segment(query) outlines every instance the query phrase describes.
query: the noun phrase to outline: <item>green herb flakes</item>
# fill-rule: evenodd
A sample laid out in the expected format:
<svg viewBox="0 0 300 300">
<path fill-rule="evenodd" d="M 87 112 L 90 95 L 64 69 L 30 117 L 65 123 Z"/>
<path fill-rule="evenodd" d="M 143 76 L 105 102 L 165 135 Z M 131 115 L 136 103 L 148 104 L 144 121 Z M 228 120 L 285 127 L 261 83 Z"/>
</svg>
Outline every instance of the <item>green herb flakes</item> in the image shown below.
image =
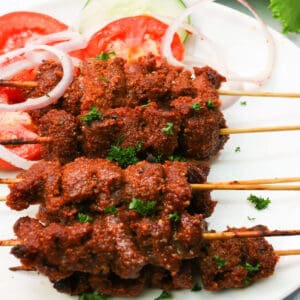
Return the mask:
<svg viewBox="0 0 300 300">
<path fill-rule="evenodd" d="M 158 297 L 154 298 L 154 300 L 169 299 L 173 298 L 172 294 L 170 292 L 166 291 L 162 291 L 162 292 Z"/>
<path fill-rule="evenodd" d="M 104 77 L 99 77 L 99 81 L 100 80 L 107 83 L 110 81 L 108 78 Z"/>
<path fill-rule="evenodd" d="M 197 103 L 195 103 L 191 105 L 191 109 L 192 109 L 196 111 L 198 111 L 202 108 L 201 104 Z"/>
<path fill-rule="evenodd" d="M 92 106 L 89 112 L 81 118 L 81 121 L 85 123 L 89 126 L 90 126 L 93 121 L 100 120 L 101 118 L 101 114 L 97 108 L 96 106 Z"/>
<path fill-rule="evenodd" d="M 217 107 L 217 106 L 211 99 L 209 101 L 208 99 L 206 106 L 208 107 L 206 108 L 213 109 Z"/>
<path fill-rule="evenodd" d="M 241 150 L 240 146 L 237 146 L 235 149 L 236 154 L 237 153 L 242 151 Z"/>
<path fill-rule="evenodd" d="M 240 105 L 242 106 L 246 106 L 247 105 L 247 101 L 240 101 Z"/>
<path fill-rule="evenodd" d="M 168 217 L 169 219 L 175 222 L 179 222 L 180 220 L 180 216 L 178 212 L 176 211 L 171 213 L 168 215 Z"/>
<path fill-rule="evenodd" d="M 110 59 L 112 57 L 116 55 L 117 54 L 113 51 L 109 52 L 102 52 L 97 56 L 94 57 L 95 60 L 99 60 L 106 61 Z"/>
<path fill-rule="evenodd" d="M 268 206 L 271 202 L 272 201 L 268 198 L 259 197 L 252 194 L 251 193 L 247 200 L 254 204 L 256 209 L 261 210 L 267 208 Z"/>
<path fill-rule="evenodd" d="M 116 207 L 114 206 L 110 206 L 108 207 L 107 207 L 104 209 L 104 213 L 109 214 L 111 214 L 116 215 L 118 211 Z"/>
<path fill-rule="evenodd" d="M 218 268 L 219 269 L 220 269 L 226 266 L 227 264 L 227 262 L 219 257 L 220 256 L 216 255 L 214 256 L 214 260 Z"/>
<path fill-rule="evenodd" d="M 166 126 L 163 128 L 162 127 L 162 131 L 168 135 L 172 135 L 174 134 L 173 129 L 174 124 L 171 122 L 167 122 Z"/>
<path fill-rule="evenodd" d="M 144 201 L 140 199 L 136 198 L 133 197 L 130 203 L 129 204 L 129 209 L 135 210 L 136 211 L 140 214 L 144 216 L 150 216 L 154 214 L 155 213 L 155 209 L 157 202 L 158 201 Z"/>
<path fill-rule="evenodd" d="M 251 273 L 259 271 L 261 266 L 260 265 L 258 262 L 255 266 L 253 266 L 249 263 L 247 261 L 243 266 L 247 271 Z"/>
<path fill-rule="evenodd" d="M 79 212 L 77 216 L 80 223 L 89 223 L 87 222 L 91 223 L 93 220 L 93 218 L 83 213 Z"/>
<path fill-rule="evenodd" d="M 185 162 L 186 160 L 186 158 L 178 155 L 171 155 L 173 156 L 169 156 L 168 159 L 169 161 L 173 161 L 174 163 L 174 161 Z"/>
<path fill-rule="evenodd" d="M 136 164 L 139 160 L 136 153 L 136 148 L 131 146 L 126 148 L 123 148 L 117 144 L 117 145 L 111 147 L 109 150 L 108 154 L 107 159 L 111 161 L 115 161 L 119 163 L 122 168 L 126 168 L 130 165 Z"/>
</svg>

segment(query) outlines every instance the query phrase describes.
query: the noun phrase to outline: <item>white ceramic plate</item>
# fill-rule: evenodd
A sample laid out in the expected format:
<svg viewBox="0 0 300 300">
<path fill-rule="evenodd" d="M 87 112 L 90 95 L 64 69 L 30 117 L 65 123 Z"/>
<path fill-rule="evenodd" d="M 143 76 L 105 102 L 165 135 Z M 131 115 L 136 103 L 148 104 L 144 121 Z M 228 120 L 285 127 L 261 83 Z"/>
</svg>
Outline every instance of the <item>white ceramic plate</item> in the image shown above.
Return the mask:
<svg viewBox="0 0 300 300">
<path fill-rule="evenodd" d="M 300 132 L 291 132 L 233 135 L 222 152 L 212 165 L 210 180 L 223 180 L 294 176 L 299 176 L 300 158 Z M 230 60 L 230 65 L 245 73 L 253 73 L 262 66 L 265 58 L 265 48 L 257 23 L 248 17 L 223 6 L 212 3 L 204 6 L 193 18 L 194 23 L 199 26 L 222 47 L 222 55 Z M 209 220 L 211 228 L 224 231 L 226 225 L 239 226 L 252 226 L 256 224 L 264 224 L 273 229 L 285 229 L 300 228 L 299 212 L 300 208 L 300 192 L 253 192 L 257 195 L 268 196 L 273 203 L 264 211 L 256 211 L 246 199 L 250 192 L 236 191 L 213 192 L 213 197 L 219 201 L 216 211 Z M 185 291 L 174 293 L 174 299 L 203 299 L 207 300 L 248 299 L 281 299 L 300 286 L 300 257 L 282 257 L 277 266 L 275 275 L 270 278 L 259 282 L 249 288 L 216 293 L 202 291 L 196 293 Z M 224 112 L 229 127 L 269 126 L 274 125 L 291 125 L 300 123 L 300 101 L 283 99 L 252 99 L 244 97 L 242 101 L 247 101 L 247 105 L 243 106 L 238 102 Z M 0 288 L 2 297 L 6 299 L 28 299 L 32 300 L 47 299 L 72 299 L 68 296 L 56 292 L 46 278 L 30 272 L 10 272 L 9 267 L 18 265 L 18 261 L 8 253 L 11 249 L 0 247 Z M 299 91 L 300 50 L 280 34 L 274 33 L 277 47 L 276 63 L 273 77 L 263 89 L 273 91 Z M 39 0 L 37 5 L 35 0 L 12 0 L 1 3 L 0 14 L 15 10 L 33 10 L 47 13 L 69 24 L 76 24 L 79 9 L 85 1 L 63 0 Z M 32 209 L 21 213 L 12 212 L 1 202 L 0 207 L 0 218 L 1 222 L 0 239 L 13 238 L 12 227 L 16 219 L 22 215 L 34 213 Z M 276 249 L 287 249 L 300 248 L 300 238 L 296 237 L 271 238 L 270 240 Z M 139 299 L 153 299 L 159 295 L 160 291 L 146 291 Z M 6 187 L 1 186 L 1 195 L 9 193 Z M 1 177 L 14 176 L 14 174 L 1 173 Z M 236 153 L 235 148 L 239 146 L 241 151 Z M 254 221 L 248 220 L 247 216 L 254 217 Z"/>
</svg>

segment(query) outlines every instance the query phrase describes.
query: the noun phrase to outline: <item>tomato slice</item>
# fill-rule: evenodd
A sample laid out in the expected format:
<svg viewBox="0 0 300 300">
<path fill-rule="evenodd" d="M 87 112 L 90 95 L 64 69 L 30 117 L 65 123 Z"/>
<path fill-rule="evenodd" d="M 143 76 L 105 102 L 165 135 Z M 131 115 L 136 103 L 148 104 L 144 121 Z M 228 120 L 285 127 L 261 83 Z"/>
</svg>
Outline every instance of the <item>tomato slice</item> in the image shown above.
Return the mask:
<svg viewBox="0 0 300 300">
<path fill-rule="evenodd" d="M 44 35 L 57 32 L 62 31 L 67 29 L 67 25 L 47 15 L 39 13 L 23 11 L 19 11 L 6 14 L 0 17 L 0 54 L 19 48 L 24 47 L 25 43 L 33 37 Z"/>
<path fill-rule="evenodd" d="M 9 125 L 5 126 L 1 125 L 0 139 L 5 139 L 28 138 L 36 138 L 37 134 L 31 131 L 20 125 L 9 126 Z M 31 145 L 9 146 L 6 147 L 19 156 L 28 160 L 37 160 L 41 158 L 41 145 L 37 144 L 33 144 Z M 0 169 L 2 170 L 9 171 L 16 170 L 16 167 L 1 159 L 0 160 Z"/>
<path fill-rule="evenodd" d="M 85 58 L 98 56 L 102 52 L 115 52 L 117 56 L 120 56 L 130 61 L 151 52 L 155 55 L 161 56 L 160 50 L 162 39 L 168 27 L 168 25 L 150 16 L 143 15 L 143 16 L 128 17 L 116 20 L 110 23 L 101 29 L 92 36 L 85 51 Z M 180 39 L 179 35 L 175 33 L 171 48 L 172 46 L 173 55 L 179 60 L 183 60 L 184 50 L 184 46 Z"/>
<path fill-rule="evenodd" d="M 5 139 L 28 138 L 35 138 L 38 136 L 35 132 L 35 128 L 33 123 L 29 114 L 25 112 L 0 112 L 0 139 Z M 28 144 L 30 145 L 10 146 L 5 146 L 11 150 L 11 151 L 19 156 L 28 160 L 37 160 L 41 158 L 41 145 L 37 144 Z M 0 158 L 0 170 L 10 171 L 18 169 L 4 160 Z"/>
</svg>

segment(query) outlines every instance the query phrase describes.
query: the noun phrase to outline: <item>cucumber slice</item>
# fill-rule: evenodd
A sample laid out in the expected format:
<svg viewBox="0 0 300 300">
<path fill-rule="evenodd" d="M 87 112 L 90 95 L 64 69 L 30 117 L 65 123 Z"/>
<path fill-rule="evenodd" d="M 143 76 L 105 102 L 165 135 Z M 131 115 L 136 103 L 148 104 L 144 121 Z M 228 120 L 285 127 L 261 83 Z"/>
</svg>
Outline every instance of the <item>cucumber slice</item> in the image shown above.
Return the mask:
<svg viewBox="0 0 300 300">
<path fill-rule="evenodd" d="M 106 24 L 120 18 L 145 14 L 153 15 L 158 17 L 162 16 L 161 21 L 168 23 L 168 18 L 173 18 L 178 16 L 186 7 L 182 0 L 87 0 L 87 1 L 81 13 L 80 18 L 79 29 L 81 33 L 85 34 L 99 29 Z M 178 33 L 182 41 L 184 41 L 188 35 L 185 30 L 178 31 Z M 190 22 L 188 18 L 186 22 Z"/>
</svg>

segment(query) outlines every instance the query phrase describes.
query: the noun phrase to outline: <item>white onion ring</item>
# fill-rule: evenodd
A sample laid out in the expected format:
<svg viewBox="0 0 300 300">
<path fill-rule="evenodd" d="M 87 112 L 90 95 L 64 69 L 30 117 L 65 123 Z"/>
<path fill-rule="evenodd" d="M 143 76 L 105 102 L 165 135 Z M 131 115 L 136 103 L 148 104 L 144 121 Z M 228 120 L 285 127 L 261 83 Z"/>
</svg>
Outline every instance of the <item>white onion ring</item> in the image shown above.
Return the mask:
<svg viewBox="0 0 300 300">
<path fill-rule="evenodd" d="M 30 161 L 23 158 L 10 151 L 10 150 L 6 148 L 2 145 L 0 145 L 0 158 L 11 164 L 16 167 L 22 169 L 28 169 L 37 161 Z"/>
<path fill-rule="evenodd" d="M 258 73 L 250 77 L 246 77 L 233 75 L 229 76 L 228 79 L 234 81 L 241 81 L 253 83 L 259 86 L 261 86 L 269 79 L 270 79 L 273 69 L 275 61 L 275 42 L 267 26 L 264 22 L 247 1 L 243 0 L 235 0 L 247 8 L 253 15 L 260 24 L 262 30 L 265 36 L 266 40 L 266 44 L 268 51 L 268 58 L 266 62 L 265 70 L 261 71 Z"/>
<path fill-rule="evenodd" d="M 182 67 L 189 70 L 193 72 L 193 68 L 190 66 L 184 64 L 175 58 L 172 52 L 171 46 L 174 36 L 178 29 L 190 14 L 194 12 L 196 7 L 197 7 L 204 2 L 212 2 L 215 0 L 199 0 L 198 2 L 185 9 L 180 15 L 167 29 L 162 41 L 161 51 L 163 57 L 167 58 L 168 62 L 172 65 Z"/>
<path fill-rule="evenodd" d="M 22 60 L 11 63 L 9 65 L 1 66 L 1 78 L 7 78 L 7 79 L 22 71 L 26 69 L 29 69 L 35 66 L 35 64 L 27 59 L 22 59 Z"/>
<path fill-rule="evenodd" d="M 47 106 L 54 102 L 62 96 L 67 88 L 71 83 L 73 79 L 73 66 L 72 61 L 68 55 L 62 51 L 55 48 L 55 47 L 44 45 L 36 45 L 38 46 L 27 47 L 10 52 L 0 57 L 0 64 L 4 62 L 8 59 L 25 53 L 30 51 L 37 50 L 45 50 L 52 53 L 60 60 L 63 70 L 63 77 L 59 83 L 48 94 L 38 98 L 28 98 L 25 102 L 13 104 L 0 104 L 0 111 L 21 111 L 39 109 Z"/>
<path fill-rule="evenodd" d="M 26 47 L 29 46 L 42 45 L 56 42 L 60 42 L 56 44 L 55 43 L 55 47 L 63 51 L 68 52 L 72 51 L 86 48 L 87 44 L 87 40 L 78 32 L 71 31 L 69 30 L 65 30 L 67 31 L 63 31 L 46 35 L 40 36 L 33 40 L 29 41 L 26 45 Z"/>
<path fill-rule="evenodd" d="M 246 0 L 236 0 L 241 4 L 247 8 L 254 16 L 259 23 L 266 38 L 266 42 L 268 54 L 268 58 L 264 70 L 250 77 L 248 76 L 238 76 L 222 63 L 222 69 L 229 83 L 234 86 L 244 90 L 244 84 L 247 83 L 253 84 L 257 86 L 262 86 L 271 76 L 275 60 L 275 43 L 273 38 L 266 25 L 263 21 L 257 14 L 254 9 L 250 6 Z M 183 67 L 193 73 L 193 66 L 197 64 L 197 57 L 189 57 L 188 60 L 183 63 L 179 61 L 174 57 L 171 49 L 171 45 L 174 35 L 182 22 L 201 5 L 205 2 L 212 2 L 215 0 L 199 0 L 188 8 L 170 25 L 165 34 L 161 48 L 162 52 L 162 56 L 166 58 L 170 64 L 177 66 Z M 224 96 L 222 99 L 222 107 L 225 108 L 230 106 L 241 97 L 234 97 Z M 202 39 L 208 39 L 203 34 L 199 35 L 199 32 L 197 35 Z M 213 45 L 212 41 L 208 41 Z"/>
</svg>

